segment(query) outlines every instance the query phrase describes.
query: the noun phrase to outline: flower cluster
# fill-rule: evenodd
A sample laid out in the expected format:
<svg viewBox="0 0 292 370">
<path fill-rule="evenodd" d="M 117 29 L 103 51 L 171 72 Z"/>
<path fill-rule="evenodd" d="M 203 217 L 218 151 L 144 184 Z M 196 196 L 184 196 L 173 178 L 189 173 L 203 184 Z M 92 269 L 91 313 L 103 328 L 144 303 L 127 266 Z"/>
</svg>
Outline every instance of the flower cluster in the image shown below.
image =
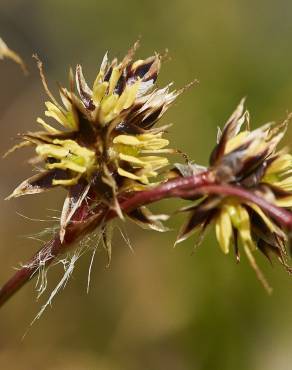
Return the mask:
<svg viewBox="0 0 292 370">
<path fill-rule="evenodd" d="M 49 90 L 44 74 L 41 61 L 36 57 L 44 87 L 50 100 L 45 103 L 46 107 L 45 115 L 51 122 L 39 117 L 37 121 L 43 130 L 36 132 L 29 132 L 23 135 L 23 142 L 17 146 L 34 145 L 37 156 L 31 161 L 35 164 L 44 161 L 44 170 L 21 183 L 14 191 L 10 197 L 14 197 L 42 192 L 56 186 L 64 186 L 68 191 L 68 196 L 64 206 L 62 220 L 62 230 L 69 223 L 68 214 L 72 215 L 72 209 L 76 212 L 84 199 L 94 192 L 95 201 L 106 202 L 110 207 L 114 207 L 122 217 L 116 195 L 122 192 L 146 189 L 158 184 L 161 180 L 161 174 L 169 163 L 165 154 L 174 153 L 173 149 L 168 148 L 169 140 L 162 138 L 167 126 L 156 128 L 156 123 L 182 91 L 169 91 L 170 84 L 164 88 L 154 88 L 161 65 L 161 57 L 158 53 L 144 60 L 132 61 L 137 45 L 136 43 L 120 63 L 116 58 L 110 62 L 105 54 L 96 78 L 90 88 L 84 77 L 81 66 L 77 64 L 75 77 L 70 69 L 69 78 L 69 89 L 60 86 L 59 92 L 62 104 L 57 101 Z"/>
<path fill-rule="evenodd" d="M 244 111 L 244 101 L 243 99 L 218 136 L 217 144 L 211 155 L 209 171 L 214 174 L 215 183 L 220 184 L 224 186 L 230 184 L 241 189 L 245 189 L 279 207 L 292 209 L 292 155 L 285 149 L 278 151 L 277 146 L 284 135 L 287 127 L 288 120 L 278 125 L 270 123 L 254 130 L 250 130 L 249 115 L 248 111 Z M 199 232 L 199 241 L 201 241 L 203 232 L 212 221 L 215 225 L 216 236 L 223 253 L 228 254 L 231 246 L 233 245 L 238 262 L 240 258 L 239 241 L 251 263 L 256 269 L 259 277 L 264 282 L 262 275 L 257 268 L 251 252 L 258 249 L 270 259 L 272 254 L 276 254 L 283 265 L 291 272 L 286 262 L 286 250 L 287 236 L 285 230 L 266 214 L 258 205 L 237 197 L 212 194 L 201 198 L 193 205 L 186 209 L 190 214 L 188 221 L 182 228 L 176 242 L 180 242 L 195 232 Z M 206 167 L 199 169 L 206 172 Z"/>
</svg>

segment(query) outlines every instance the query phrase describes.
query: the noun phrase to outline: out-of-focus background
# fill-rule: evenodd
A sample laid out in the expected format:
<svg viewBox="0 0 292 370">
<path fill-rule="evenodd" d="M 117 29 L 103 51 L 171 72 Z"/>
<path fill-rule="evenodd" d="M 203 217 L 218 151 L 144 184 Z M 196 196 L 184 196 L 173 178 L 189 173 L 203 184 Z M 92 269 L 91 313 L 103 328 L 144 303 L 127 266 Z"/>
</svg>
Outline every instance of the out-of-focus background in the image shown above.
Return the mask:
<svg viewBox="0 0 292 370">
<path fill-rule="evenodd" d="M 112 266 L 107 270 L 104 252 L 97 253 L 93 267 L 90 293 L 86 294 L 87 274 L 91 256 L 87 255 L 79 260 L 71 280 L 40 320 L 33 325 L 25 339 L 20 340 L 47 296 L 36 302 L 34 283 L 30 283 L 0 311 L 0 369 L 101 370 L 223 370 L 258 370 L 291 369 L 292 309 L 292 280 L 280 267 L 271 267 L 260 255 L 258 261 L 275 289 L 270 298 L 259 284 L 244 258 L 239 266 L 232 255 L 226 257 L 220 252 L 212 231 L 199 249 L 193 250 L 193 241 L 189 240 L 173 249 L 173 243 L 181 220 L 178 216 L 171 224 L 173 231 L 165 234 L 143 231 L 128 223 L 126 227 L 134 249 L 134 254 L 118 236 L 114 243 Z M 0 88 L 1 154 L 11 147 L 18 132 L 36 129 L 35 118 L 43 113 L 45 97 L 35 64 L 30 57 L 35 51 L 44 62 L 50 84 L 56 92 L 55 80 L 66 84 L 69 67 L 81 62 L 89 81 L 94 78 L 103 55 L 108 49 L 111 56 L 122 57 L 137 38 L 141 37 L 139 59 L 168 48 L 171 59 L 164 64 L 159 79 L 160 87 L 173 80 L 178 88 L 198 77 L 200 85 L 185 93 L 162 121 L 175 123 L 170 134 L 171 140 L 199 163 L 207 164 L 208 154 L 215 143 L 217 126 L 222 125 L 242 97 L 246 95 L 254 126 L 272 120 L 281 120 L 292 107 L 292 38 L 292 1 L 236 0 L 211 1 L 193 0 L 168 1 L 160 0 L 139 1 L 59 0 L 0 0 L 0 36 L 28 62 L 30 76 L 25 79 L 17 66 L 7 60 L 0 63 Z M 25 262 L 39 247 L 41 243 L 25 237 L 53 224 L 31 221 L 19 215 L 36 219 L 58 216 L 64 194 L 60 189 L 41 195 L 7 201 L 3 200 L 17 184 L 31 173 L 31 168 L 24 162 L 30 156 L 27 149 L 1 161 L 0 204 L 0 286 L 21 262 Z M 59 266 L 49 271 L 49 291 L 55 287 L 63 269 Z M 155 208 L 162 212 L 172 205 L 164 202 Z M 291 142 L 291 128 L 285 144 Z"/>
</svg>

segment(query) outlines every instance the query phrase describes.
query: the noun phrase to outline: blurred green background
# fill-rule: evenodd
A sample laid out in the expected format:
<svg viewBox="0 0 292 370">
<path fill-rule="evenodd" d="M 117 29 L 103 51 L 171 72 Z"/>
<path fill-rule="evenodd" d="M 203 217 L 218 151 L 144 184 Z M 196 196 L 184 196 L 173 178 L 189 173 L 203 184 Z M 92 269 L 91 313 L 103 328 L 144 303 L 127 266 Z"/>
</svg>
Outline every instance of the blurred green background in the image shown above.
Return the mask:
<svg viewBox="0 0 292 370">
<path fill-rule="evenodd" d="M 101 370 L 235 370 L 258 370 L 291 369 L 292 309 L 292 280 L 279 266 L 271 267 L 260 255 L 258 261 L 275 289 L 270 298 L 261 287 L 245 259 L 237 266 L 232 255 L 226 257 L 219 251 L 212 231 L 199 249 L 193 251 L 193 241 L 189 240 L 173 250 L 173 242 L 181 220 L 178 216 L 172 223 L 173 231 L 163 235 L 141 230 L 128 223 L 126 227 L 134 249 L 133 254 L 118 236 L 114 242 L 113 259 L 110 269 L 105 269 L 106 259 L 103 252 L 98 253 L 94 262 L 90 293 L 86 294 L 87 275 L 90 259 L 89 254 L 79 260 L 72 279 L 39 321 L 35 323 L 23 341 L 22 337 L 46 297 L 35 303 L 34 283 L 30 283 L 0 311 L 0 369 Z M 8 61 L 1 63 L 0 119 L 1 123 L 0 147 L 3 154 L 13 143 L 17 133 L 36 128 L 35 118 L 43 112 L 45 97 L 31 53 L 37 52 L 44 62 L 50 83 L 56 90 L 55 80 L 67 84 L 68 67 L 82 62 L 87 79 L 93 79 L 103 55 L 108 49 L 111 56 L 122 56 L 138 37 L 142 37 L 138 57 L 142 58 L 168 48 L 171 59 L 164 64 L 159 81 L 160 87 L 173 80 L 178 88 L 198 77 L 200 85 L 185 93 L 162 121 L 175 123 L 170 134 L 172 141 L 199 163 L 205 164 L 216 139 L 216 127 L 223 124 L 242 96 L 246 96 L 254 126 L 272 120 L 281 120 L 292 107 L 292 38 L 292 1 L 228 0 L 133 1 L 65 0 L 0 0 L 0 36 L 28 62 L 31 74 L 25 79 L 16 65 Z M 16 213 L 38 219 L 59 215 L 48 209 L 60 210 L 65 192 L 58 190 L 42 195 L 8 201 L 3 200 L 17 184 L 31 173 L 31 168 L 25 163 L 30 151 L 22 151 L 1 162 L 0 265 L 0 282 L 8 278 L 20 261 L 24 262 L 39 248 L 40 243 L 24 237 L 50 225 L 25 219 Z M 49 288 L 53 289 L 63 272 L 59 266 L 49 271 Z M 164 202 L 155 209 L 166 210 L 172 205 Z M 291 128 L 285 144 L 291 142 Z"/>
</svg>

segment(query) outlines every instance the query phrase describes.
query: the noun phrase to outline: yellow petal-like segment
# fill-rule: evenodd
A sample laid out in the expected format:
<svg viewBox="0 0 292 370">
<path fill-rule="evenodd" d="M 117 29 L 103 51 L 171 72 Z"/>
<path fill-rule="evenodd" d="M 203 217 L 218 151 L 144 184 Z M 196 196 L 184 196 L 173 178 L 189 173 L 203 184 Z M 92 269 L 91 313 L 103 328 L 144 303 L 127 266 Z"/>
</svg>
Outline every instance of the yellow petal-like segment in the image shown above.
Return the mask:
<svg viewBox="0 0 292 370">
<path fill-rule="evenodd" d="M 250 219 L 247 210 L 242 206 L 236 203 L 227 206 L 227 209 L 230 216 L 233 227 L 234 227 L 238 230 L 240 238 L 243 244 L 245 245 L 252 250 L 256 249 L 254 242 L 252 239 L 251 234 L 251 230 Z"/>
<path fill-rule="evenodd" d="M 46 123 L 42 118 L 38 117 L 37 119 L 37 123 L 41 124 L 44 129 L 48 132 L 54 134 L 59 134 L 62 132 L 58 130 Z"/>
<path fill-rule="evenodd" d="M 95 84 L 93 88 L 93 100 L 95 104 L 99 105 L 101 101 L 103 98 L 104 97 L 109 85 L 109 83 L 105 81 L 106 82 L 98 83 L 100 84 Z"/>
<path fill-rule="evenodd" d="M 220 212 L 216 219 L 215 226 L 216 236 L 219 244 L 224 254 L 228 254 L 229 252 L 230 245 L 232 238 L 232 225 L 230 216 L 227 210 L 223 207 Z"/>
<path fill-rule="evenodd" d="M 290 176 L 281 181 L 274 182 L 273 185 L 274 185 L 280 188 L 285 191 L 290 192 L 292 192 L 292 176 Z"/>
<path fill-rule="evenodd" d="M 115 108 L 115 111 L 117 114 L 121 112 L 122 110 L 127 109 L 133 104 L 136 98 L 137 93 L 140 85 L 140 80 L 138 80 L 132 85 L 127 85 L 119 99 Z"/>
<path fill-rule="evenodd" d="M 119 174 L 124 177 L 130 178 L 141 182 L 146 183 L 145 177 L 149 183 L 148 178 L 158 176 L 157 170 L 168 165 L 168 158 L 151 155 L 144 155 L 147 154 L 158 154 L 160 150 L 169 144 L 168 140 L 162 138 L 162 133 L 153 134 L 149 133 L 150 134 L 143 134 L 134 136 L 124 134 L 116 136 L 113 140 L 114 148 L 114 153 L 117 153 L 118 158 L 122 161 L 128 162 L 130 164 L 135 168 L 142 168 L 138 175 L 136 172 L 135 175 L 129 175 L 128 171 L 122 170 L 124 169 L 119 170 Z"/>
<path fill-rule="evenodd" d="M 119 156 L 121 160 L 125 161 L 138 166 L 140 167 L 144 167 L 144 165 L 145 165 L 143 161 L 137 157 L 120 153 Z"/>
<path fill-rule="evenodd" d="M 280 198 L 275 201 L 275 204 L 279 207 L 288 208 L 292 207 L 292 195 L 288 196 L 285 197 L 281 198 Z"/>
<path fill-rule="evenodd" d="M 144 175 L 139 176 L 132 173 L 121 168 L 118 168 L 118 174 L 122 176 L 133 180 L 137 180 L 142 182 L 144 184 L 148 184 L 149 182 L 148 177 Z"/>
<path fill-rule="evenodd" d="M 134 146 L 138 146 L 140 145 L 140 141 L 138 138 L 138 137 L 131 135 L 126 135 L 122 134 L 124 135 L 119 135 L 114 138 L 113 141 L 114 144 L 120 144 Z"/>
<path fill-rule="evenodd" d="M 66 170 L 70 170 L 76 173 L 75 180 L 78 176 L 78 174 L 85 174 L 89 175 L 94 169 L 97 166 L 95 162 L 95 153 L 87 148 L 81 146 L 73 140 L 63 140 L 55 139 L 52 144 L 41 144 L 37 145 L 36 150 L 37 154 L 45 159 L 50 158 L 54 158 L 56 161 L 46 164 L 47 169 L 54 169 L 56 168 Z M 67 184 L 66 180 L 59 180 L 61 181 L 65 181 L 64 184 Z M 59 181 L 58 184 L 62 184 Z"/>
<path fill-rule="evenodd" d="M 266 175 L 276 174 L 279 173 L 292 169 L 292 155 L 288 154 L 282 154 L 271 163 L 268 167 L 266 173 Z"/>
<path fill-rule="evenodd" d="M 78 126 L 76 122 L 75 121 L 75 117 L 73 113 L 73 112 L 68 111 L 70 112 L 61 111 L 56 105 L 49 101 L 45 103 L 47 110 L 45 111 L 45 115 L 54 119 L 60 124 L 64 127 L 66 128 L 75 130 Z"/>
<path fill-rule="evenodd" d="M 237 135 L 229 140 L 226 145 L 225 152 L 225 154 L 227 154 L 231 152 L 236 149 L 242 145 L 244 139 L 248 136 L 249 132 L 250 131 L 242 131 Z"/>
<path fill-rule="evenodd" d="M 118 65 L 117 67 L 114 67 L 112 71 L 109 83 L 109 89 L 108 93 L 110 96 L 113 92 L 121 75 L 121 69 Z"/>
<path fill-rule="evenodd" d="M 151 133 L 147 134 L 143 134 L 134 136 L 130 135 L 119 135 L 114 138 L 113 143 L 116 144 L 120 144 L 137 147 L 142 150 L 155 151 L 161 149 L 165 147 L 170 143 L 167 139 L 162 138 L 162 133 L 154 134 L 149 134 Z"/>
</svg>

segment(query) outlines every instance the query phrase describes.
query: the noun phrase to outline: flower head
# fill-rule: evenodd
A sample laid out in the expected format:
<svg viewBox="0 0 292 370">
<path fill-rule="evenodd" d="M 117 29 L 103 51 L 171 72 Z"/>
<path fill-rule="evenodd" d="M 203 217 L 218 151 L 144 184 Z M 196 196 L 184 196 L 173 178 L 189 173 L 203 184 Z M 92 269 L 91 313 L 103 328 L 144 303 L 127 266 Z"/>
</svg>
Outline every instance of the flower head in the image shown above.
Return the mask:
<svg viewBox="0 0 292 370">
<path fill-rule="evenodd" d="M 285 133 L 288 120 L 278 125 L 270 123 L 254 130 L 250 130 L 249 117 L 248 111 L 244 111 L 244 102 L 243 99 L 218 136 L 217 144 L 211 156 L 209 171 L 213 173 L 217 184 L 226 185 L 232 185 L 249 191 L 280 207 L 292 208 L 292 156 L 285 150 L 278 151 L 277 146 Z M 179 234 L 177 242 L 184 240 L 195 231 L 201 231 L 200 240 L 202 239 L 202 233 L 212 221 L 215 225 L 216 237 L 221 249 L 225 254 L 229 253 L 231 246 L 234 246 L 237 259 L 239 262 L 240 254 L 238 243 L 241 243 L 252 265 L 256 268 L 259 278 L 267 285 L 263 277 L 257 268 L 251 252 L 257 249 L 261 251 L 270 259 L 272 253 L 276 254 L 282 263 L 288 268 L 285 259 L 286 252 L 285 247 L 287 240 L 285 230 L 257 205 L 252 202 L 234 196 L 214 195 L 204 196 L 194 205 L 186 209 L 191 215 Z"/>
<path fill-rule="evenodd" d="M 42 62 L 36 57 L 43 84 L 49 99 L 45 104 L 46 108 L 45 112 L 46 120 L 39 117 L 36 122 L 42 127 L 39 132 L 29 132 L 23 135 L 24 141 L 18 146 L 33 145 L 37 154 L 32 163 L 44 162 L 44 169 L 40 173 L 26 180 L 15 189 L 11 197 L 42 192 L 56 186 L 64 186 L 68 191 L 69 202 L 65 202 L 66 208 L 70 203 L 70 216 L 80 202 L 94 193 L 95 200 L 106 202 L 120 211 L 116 196 L 119 192 L 145 189 L 161 181 L 159 175 L 169 163 L 164 154 L 175 152 L 168 148 L 169 141 L 163 137 L 166 127 L 154 128 L 156 123 L 182 91 L 169 91 L 170 85 L 160 89 L 154 87 L 161 66 L 161 57 L 158 53 L 144 60 L 133 61 L 134 53 L 137 47 L 137 42 L 120 63 L 116 58 L 110 62 L 105 54 L 96 78 L 91 87 L 86 83 L 81 66 L 77 64 L 75 77 L 70 69 L 69 78 L 69 89 L 63 87 L 59 89 L 61 103 L 58 102 L 49 90 L 43 71 Z M 61 218 L 66 220 L 66 225 L 69 221 L 67 216 Z M 68 215 L 68 208 L 62 212 Z"/>
</svg>

